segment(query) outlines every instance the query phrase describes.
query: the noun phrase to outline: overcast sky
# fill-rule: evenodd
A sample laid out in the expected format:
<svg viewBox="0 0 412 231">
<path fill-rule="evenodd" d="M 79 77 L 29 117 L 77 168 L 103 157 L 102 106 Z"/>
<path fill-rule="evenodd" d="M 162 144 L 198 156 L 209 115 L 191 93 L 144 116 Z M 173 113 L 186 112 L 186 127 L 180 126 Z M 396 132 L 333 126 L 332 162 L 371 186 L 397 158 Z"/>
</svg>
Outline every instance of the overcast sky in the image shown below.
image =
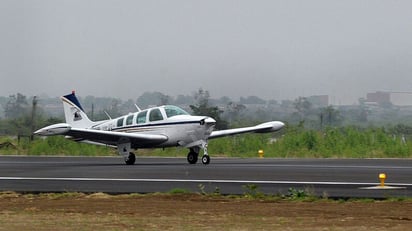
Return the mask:
<svg viewBox="0 0 412 231">
<path fill-rule="evenodd" d="M 213 98 L 228 96 L 236 100 L 241 96 L 255 95 L 265 99 L 293 99 L 297 97 L 324 94 L 330 95 L 331 104 L 354 103 L 368 92 L 381 91 L 412 91 L 412 0 L 365 1 L 359 0 L 299 0 L 247 0 L 209 0 L 205 1 L 187 0 L 142 1 L 136 0 L 67 0 L 0 0 L 0 95 L 5 96 L 19 92 L 28 95 L 47 94 L 51 96 L 63 95 L 75 89 L 79 95 L 111 96 L 126 99 L 135 99 L 146 91 L 158 91 L 173 96 L 180 94 L 190 94 L 201 88 L 208 90 Z"/>
</svg>

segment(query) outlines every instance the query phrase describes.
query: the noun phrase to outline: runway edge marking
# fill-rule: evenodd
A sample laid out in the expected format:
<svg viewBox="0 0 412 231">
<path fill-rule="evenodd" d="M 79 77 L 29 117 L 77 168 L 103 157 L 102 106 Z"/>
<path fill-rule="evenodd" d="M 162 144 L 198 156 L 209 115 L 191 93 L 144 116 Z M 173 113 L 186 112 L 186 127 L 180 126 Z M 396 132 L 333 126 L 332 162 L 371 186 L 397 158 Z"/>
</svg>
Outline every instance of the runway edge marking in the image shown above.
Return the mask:
<svg viewBox="0 0 412 231">
<path fill-rule="evenodd" d="M 235 183 L 258 184 L 292 184 L 315 185 L 353 185 L 357 186 L 362 185 L 376 185 L 376 183 L 364 182 L 339 182 L 305 181 L 276 181 L 254 180 L 225 180 L 203 179 L 149 179 L 145 178 L 139 179 L 115 178 L 68 178 L 64 177 L 60 178 L 50 178 L 28 177 L 0 177 L 0 180 L 28 180 L 51 181 L 107 181 L 130 182 L 173 182 L 212 183 Z M 389 183 L 390 185 L 395 186 L 412 186 L 412 183 Z"/>
</svg>

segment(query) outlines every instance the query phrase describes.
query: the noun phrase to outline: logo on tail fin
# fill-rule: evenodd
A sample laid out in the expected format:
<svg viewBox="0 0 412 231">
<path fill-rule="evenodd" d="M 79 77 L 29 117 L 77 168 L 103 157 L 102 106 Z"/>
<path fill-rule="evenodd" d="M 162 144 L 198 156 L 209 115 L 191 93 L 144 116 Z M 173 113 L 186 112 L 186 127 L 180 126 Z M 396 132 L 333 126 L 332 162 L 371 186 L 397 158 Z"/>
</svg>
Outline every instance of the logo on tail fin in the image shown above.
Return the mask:
<svg viewBox="0 0 412 231">
<path fill-rule="evenodd" d="M 81 115 L 79 111 L 76 111 L 74 114 L 74 121 L 78 121 L 82 119 Z"/>
</svg>

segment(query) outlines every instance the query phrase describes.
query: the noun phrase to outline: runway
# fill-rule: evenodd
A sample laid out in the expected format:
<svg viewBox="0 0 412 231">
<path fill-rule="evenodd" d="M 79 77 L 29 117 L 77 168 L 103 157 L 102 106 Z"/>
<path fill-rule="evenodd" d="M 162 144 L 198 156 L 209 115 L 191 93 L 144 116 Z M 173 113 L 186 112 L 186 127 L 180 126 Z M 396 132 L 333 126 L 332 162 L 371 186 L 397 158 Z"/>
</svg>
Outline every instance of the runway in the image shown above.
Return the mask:
<svg viewBox="0 0 412 231">
<path fill-rule="evenodd" d="M 287 195 L 290 187 L 299 190 L 306 190 L 315 195 L 340 198 L 361 197 L 369 198 L 412 197 L 412 159 L 262 159 L 213 158 L 210 165 L 199 164 L 193 165 L 188 164 L 185 158 L 137 158 L 135 165 L 129 166 L 125 165 L 121 157 L 32 157 L 0 156 L 0 191 L 35 192 L 93 192 L 118 193 L 135 193 L 166 192 L 176 189 L 183 189 L 193 192 L 218 192 L 224 194 L 242 194 L 248 191 L 246 185 L 256 185 L 258 191 L 267 194 L 280 194 Z M 379 184 L 378 173 L 386 173 L 387 177 L 385 184 L 396 189 L 365 189 Z"/>
</svg>

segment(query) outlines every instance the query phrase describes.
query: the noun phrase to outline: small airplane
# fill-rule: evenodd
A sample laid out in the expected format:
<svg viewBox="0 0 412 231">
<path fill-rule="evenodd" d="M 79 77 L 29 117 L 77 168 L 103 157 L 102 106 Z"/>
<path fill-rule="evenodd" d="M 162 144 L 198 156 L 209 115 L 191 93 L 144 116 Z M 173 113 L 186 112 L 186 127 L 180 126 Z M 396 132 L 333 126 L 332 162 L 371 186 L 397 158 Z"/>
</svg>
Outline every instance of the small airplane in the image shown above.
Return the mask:
<svg viewBox="0 0 412 231">
<path fill-rule="evenodd" d="M 250 132 L 261 133 L 273 132 L 278 131 L 285 126 L 283 122 L 277 121 L 266 122 L 255 126 L 223 130 L 214 131 L 214 127 L 216 122 L 213 118 L 206 116 L 193 116 L 177 106 L 167 105 L 155 107 L 143 110 L 136 106 L 138 111 L 117 118 L 94 122 L 89 119 L 73 91 L 72 93 L 61 97 L 63 104 L 66 123 L 54 124 L 40 129 L 34 132 L 34 134 L 43 136 L 64 135 L 69 139 L 79 142 L 101 145 L 105 145 L 117 148 L 119 155 L 123 156 L 126 164 L 132 166 L 135 162 L 136 158 L 132 150 L 148 148 L 185 147 L 190 150 L 187 156 L 187 161 L 191 164 L 197 163 L 200 150 L 203 149 L 204 154 L 201 159 L 202 163 L 206 165 L 210 163 L 210 158 L 207 151 L 208 144 L 208 140 L 221 137 Z"/>
</svg>

